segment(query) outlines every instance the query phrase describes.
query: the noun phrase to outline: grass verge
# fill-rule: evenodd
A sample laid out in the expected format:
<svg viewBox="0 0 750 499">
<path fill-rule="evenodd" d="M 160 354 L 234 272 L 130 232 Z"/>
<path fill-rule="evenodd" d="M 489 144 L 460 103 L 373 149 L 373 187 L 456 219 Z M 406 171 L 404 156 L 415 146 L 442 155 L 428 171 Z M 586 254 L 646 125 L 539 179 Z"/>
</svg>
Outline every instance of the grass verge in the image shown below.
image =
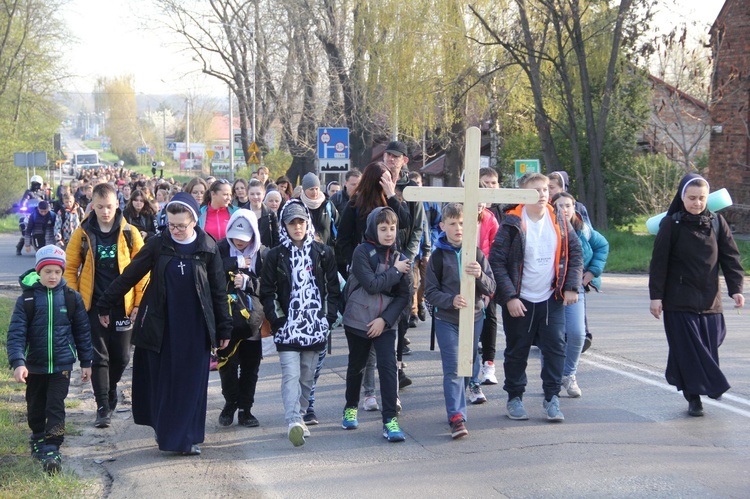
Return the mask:
<svg viewBox="0 0 750 499">
<path fill-rule="evenodd" d="M 619 273 L 648 273 L 655 236 L 648 234 L 639 234 L 626 231 L 611 230 L 602 232 L 610 244 L 610 252 L 604 272 Z M 750 276 L 750 242 L 736 240 L 742 259 L 742 264 L 746 274 Z"/>
<path fill-rule="evenodd" d="M 23 396 L 24 385 L 16 383 L 9 369 L 0 369 L 0 399 L 2 403 L 0 410 L 0 499 L 9 498 L 17 499 L 26 498 L 73 498 L 86 496 L 90 484 L 71 471 L 64 468 L 62 473 L 52 477 L 44 473 L 39 463 L 32 460 L 29 454 L 28 440 L 29 432 L 25 415 L 26 408 Z M 0 362 L 7 363 L 7 331 L 15 300 L 8 298 L 0 298 Z"/>
</svg>

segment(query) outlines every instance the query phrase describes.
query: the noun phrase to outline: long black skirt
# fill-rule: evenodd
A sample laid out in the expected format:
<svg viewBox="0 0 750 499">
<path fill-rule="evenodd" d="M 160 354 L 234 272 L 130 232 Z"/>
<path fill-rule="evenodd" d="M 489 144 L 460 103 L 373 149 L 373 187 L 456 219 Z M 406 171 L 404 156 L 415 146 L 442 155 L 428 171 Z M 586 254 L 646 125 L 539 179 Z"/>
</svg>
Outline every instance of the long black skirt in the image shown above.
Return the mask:
<svg viewBox="0 0 750 499">
<path fill-rule="evenodd" d="M 700 314 L 685 312 L 664 311 L 664 323 L 669 349 L 666 371 L 667 382 L 687 394 L 706 395 L 717 398 L 731 387 L 719 366 L 718 350 L 726 335 L 726 329 L 723 314 Z"/>
</svg>

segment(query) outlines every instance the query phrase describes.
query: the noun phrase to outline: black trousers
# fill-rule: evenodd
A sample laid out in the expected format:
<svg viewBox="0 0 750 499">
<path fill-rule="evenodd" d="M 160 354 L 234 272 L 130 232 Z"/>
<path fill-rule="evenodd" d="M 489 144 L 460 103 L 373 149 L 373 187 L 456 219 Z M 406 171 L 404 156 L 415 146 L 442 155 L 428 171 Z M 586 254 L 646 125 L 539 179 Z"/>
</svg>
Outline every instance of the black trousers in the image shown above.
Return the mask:
<svg viewBox="0 0 750 499">
<path fill-rule="evenodd" d="M 358 407 L 363 375 L 368 359 L 371 346 L 375 348 L 380 385 L 380 389 L 383 406 L 382 414 L 383 422 L 397 415 L 396 401 L 398 392 L 396 358 L 395 353 L 396 331 L 392 329 L 384 331 L 381 335 L 373 339 L 364 337 L 354 333 L 354 329 L 344 326 L 349 349 L 346 383 L 346 407 Z"/>
<path fill-rule="evenodd" d="M 65 407 L 64 402 L 69 390 L 70 378 L 70 371 L 49 374 L 39 374 L 29 373 L 26 382 L 26 395 L 28 424 L 32 432 L 32 438 L 39 438 L 44 437 L 46 445 L 52 445 L 58 447 L 64 442 L 65 428 Z"/>
<path fill-rule="evenodd" d="M 235 404 L 238 408 L 248 410 L 252 408 L 258 379 L 259 368 L 262 358 L 262 341 L 241 340 L 235 352 L 219 370 L 223 395 L 227 404 Z M 219 356 L 223 357 L 230 354 L 239 341 L 233 339 L 226 349 L 218 351 Z"/>
<path fill-rule="evenodd" d="M 495 361 L 496 352 L 497 330 L 497 306 L 493 300 L 491 300 L 485 310 L 485 315 L 482 332 L 481 333 L 480 340 L 482 344 L 482 362 Z"/>
<path fill-rule="evenodd" d="M 130 360 L 130 342 L 132 334 L 132 325 L 129 329 L 122 331 L 117 331 L 116 322 L 125 318 L 124 306 L 112 310 L 109 327 L 105 328 L 99 323 L 97 308 L 93 307 L 88 313 L 91 329 L 91 335 L 94 352 L 94 357 L 92 365 L 92 387 L 98 408 L 104 406 L 109 408 L 110 392 L 112 392 L 112 399 L 116 394 L 117 383 L 121 380 L 122 375 Z"/>
</svg>

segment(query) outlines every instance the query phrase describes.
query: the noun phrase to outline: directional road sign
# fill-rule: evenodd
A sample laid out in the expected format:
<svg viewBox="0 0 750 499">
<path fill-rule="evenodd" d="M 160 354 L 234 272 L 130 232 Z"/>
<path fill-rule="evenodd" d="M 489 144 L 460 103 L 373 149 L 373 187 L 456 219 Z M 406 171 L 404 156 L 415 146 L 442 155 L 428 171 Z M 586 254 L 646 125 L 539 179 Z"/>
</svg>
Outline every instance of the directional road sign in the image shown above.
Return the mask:
<svg viewBox="0 0 750 499">
<path fill-rule="evenodd" d="M 349 128 L 334 128 L 322 127 L 318 129 L 318 136 L 317 147 L 319 172 L 345 172 L 349 170 L 350 166 Z"/>
<path fill-rule="evenodd" d="M 515 171 L 516 179 L 518 179 L 527 173 L 541 173 L 540 162 L 538 159 L 521 159 L 519 160 L 515 160 Z"/>
</svg>

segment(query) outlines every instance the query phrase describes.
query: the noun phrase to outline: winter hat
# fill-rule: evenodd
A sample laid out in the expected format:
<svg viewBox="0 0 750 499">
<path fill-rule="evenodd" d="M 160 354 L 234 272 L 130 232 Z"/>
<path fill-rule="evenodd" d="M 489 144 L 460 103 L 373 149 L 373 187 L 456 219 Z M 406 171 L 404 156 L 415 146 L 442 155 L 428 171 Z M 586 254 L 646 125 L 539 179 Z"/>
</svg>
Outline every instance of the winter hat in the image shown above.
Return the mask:
<svg viewBox="0 0 750 499">
<path fill-rule="evenodd" d="M 301 219 L 309 222 L 309 216 L 307 210 L 302 203 L 297 201 L 298 202 L 290 202 L 285 205 L 282 211 L 282 215 L 283 221 L 286 224 L 296 219 Z"/>
<path fill-rule="evenodd" d="M 36 260 L 35 269 L 38 274 L 45 265 L 59 265 L 64 271 L 66 262 L 66 254 L 64 250 L 58 246 L 54 245 L 48 245 L 39 249 L 36 253 Z"/>
<path fill-rule="evenodd" d="M 193 217 L 193 220 L 197 222 L 198 220 L 198 214 L 200 210 L 200 207 L 194 197 L 190 194 L 186 192 L 179 192 L 167 203 L 166 207 L 173 204 L 179 204 L 189 209 Z"/>
<path fill-rule="evenodd" d="M 243 209 L 238 209 L 232 216 L 226 228 L 226 239 L 238 239 L 242 241 L 248 242 L 252 240 L 255 232 L 251 224 L 250 219 L 256 219 L 256 215 L 251 210 Z"/>
<path fill-rule="evenodd" d="M 320 187 L 320 181 L 317 175 L 311 172 L 306 174 L 303 178 L 302 182 L 302 186 L 303 190 L 306 190 L 315 187 Z"/>
</svg>

